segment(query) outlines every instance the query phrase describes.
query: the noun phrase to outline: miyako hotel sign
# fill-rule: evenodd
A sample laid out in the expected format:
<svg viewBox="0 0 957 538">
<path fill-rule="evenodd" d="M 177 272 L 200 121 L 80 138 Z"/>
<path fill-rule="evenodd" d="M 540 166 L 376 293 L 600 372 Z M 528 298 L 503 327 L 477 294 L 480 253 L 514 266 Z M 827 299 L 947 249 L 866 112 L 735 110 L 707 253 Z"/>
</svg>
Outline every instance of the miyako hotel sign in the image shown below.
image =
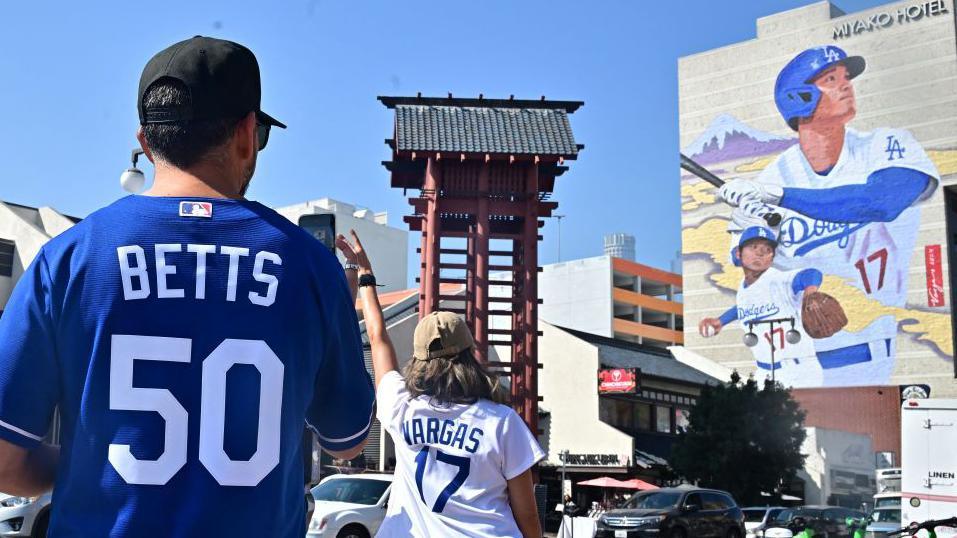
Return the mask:
<svg viewBox="0 0 957 538">
<path fill-rule="evenodd" d="M 949 13 L 946 0 L 929 0 L 924 2 L 912 4 L 895 10 L 878 12 L 834 27 L 833 32 L 833 39 L 837 40 L 893 26 L 911 23 Z"/>
</svg>

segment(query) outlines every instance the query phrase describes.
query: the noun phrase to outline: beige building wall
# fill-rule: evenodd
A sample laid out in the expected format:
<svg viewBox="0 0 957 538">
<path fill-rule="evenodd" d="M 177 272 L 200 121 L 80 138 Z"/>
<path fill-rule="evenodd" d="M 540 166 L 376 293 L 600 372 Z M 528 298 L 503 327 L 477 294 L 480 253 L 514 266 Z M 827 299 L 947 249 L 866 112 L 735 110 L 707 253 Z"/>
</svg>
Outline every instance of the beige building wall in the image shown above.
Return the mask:
<svg viewBox="0 0 957 538">
<path fill-rule="evenodd" d="M 633 438 L 599 419 L 599 399 L 597 387 L 597 374 L 599 367 L 599 356 L 597 348 L 545 322 L 539 322 L 543 335 L 539 340 L 539 357 L 543 367 L 538 374 L 539 392 L 543 398 L 541 408 L 550 412 L 550 420 L 540 426 L 545 429 L 543 447 L 548 449 L 544 464 L 561 466 L 559 454 L 566 449 L 573 454 L 617 454 L 621 463 L 633 458 Z"/>
</svg>

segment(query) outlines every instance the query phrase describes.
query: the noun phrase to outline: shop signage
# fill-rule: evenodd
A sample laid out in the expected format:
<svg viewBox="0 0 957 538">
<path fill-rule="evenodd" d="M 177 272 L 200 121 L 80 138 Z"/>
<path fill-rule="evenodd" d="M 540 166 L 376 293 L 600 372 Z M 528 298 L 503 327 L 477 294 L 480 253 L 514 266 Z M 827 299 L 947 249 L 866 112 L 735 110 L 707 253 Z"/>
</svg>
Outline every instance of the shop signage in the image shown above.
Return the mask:
<svg viewBox="0 0 957 538">
<path fill-rule="evenodd" d="M 561 453 L 558 458 L 566 465 L 572 466 L 576 465 L 583 466 L 624 466 L 619 455 L 611 454 L 581 454 Z"/>
<path fill-rule="evenodd" d="M 910 23 L 948 13 L 946 0 L 928 0 L 903 7 L 896 10 L 879 12 L 833 27 L 833 40 L 846 38 L 892 26 Z"/>
<path fill-rule="evenodd" d="M 937 307 L 944 306 L 944 290 L 941 257 L 941 245 L 936 244 L 925 246 L 925 262 L 927 293 L 928 307 Z"/>
<path fill-rule="evenodd" d="M 916 399 L 926 399 L 930 397 L 930 389 L 929 385 L 910 385 L 901 387 L 901 400 Z"/>
<path fill-rule="evenodd" d="M 636 369 L 601 369 L 598 373 L 598 390 L 599 394 L 614 393 L 634 393 L 638 390 L 637 373 Z"/>
</svg>

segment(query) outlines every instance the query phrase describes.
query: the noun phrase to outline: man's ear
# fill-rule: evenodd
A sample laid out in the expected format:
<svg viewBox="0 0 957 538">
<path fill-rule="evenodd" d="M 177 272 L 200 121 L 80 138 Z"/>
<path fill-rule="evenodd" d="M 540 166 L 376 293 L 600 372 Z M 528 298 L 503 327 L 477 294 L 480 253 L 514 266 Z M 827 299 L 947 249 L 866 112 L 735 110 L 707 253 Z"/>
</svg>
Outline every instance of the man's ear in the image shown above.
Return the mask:
<svg viewBox="0 0 957 538">
<path fill-rule="evenodd" d="M 244 160 L 251 158 L 254 153 L 258 151 L 258 142 L 256 130 L 256 119 L 255 112 L 250 112 L 238 122 L 233 139 L 233 147 L 236 152 L 238 157 Z"/>
<path fill-rule="evenodd" d="M 145 138 L 144 131 L 142 126 L 140 126 L 137 131 L 136 137 L 140 144 L 141 148 L 144 152 L 144 154 L 150 162 L 155 164 L 153 156 Z"/>
</svg>

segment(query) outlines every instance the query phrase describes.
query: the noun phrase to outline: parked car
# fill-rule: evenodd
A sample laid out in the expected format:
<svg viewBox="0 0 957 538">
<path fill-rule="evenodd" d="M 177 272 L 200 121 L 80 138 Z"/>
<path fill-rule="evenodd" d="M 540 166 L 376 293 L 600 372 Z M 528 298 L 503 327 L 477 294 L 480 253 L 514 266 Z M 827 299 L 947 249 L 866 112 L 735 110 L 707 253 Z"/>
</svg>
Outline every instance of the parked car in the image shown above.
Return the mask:
<svg viewBox="0 0 957 538">
<path fill-rule="evenodd" d="M 611 510 L 600 517 L 597 526 L 596 538 L 745 538 L 744 514 L 727 492 L 689 487 L 679 487 L 640 492 L 633 495 L 622 508 Z"/>
<path fill-rule="evenodd" d="M 783 507 L 749 507 L 741 509 L 745 517 L 745 526 L 747 538 L 763 537 L 763 531 L 770 527 L 774 526 L 775 520 L 780 513 L 786 509 Z"/>
<path fill-rule="evenodd" d="M 42 538 L 46 536 L 49 523 L 50 513 L 51 494 L 47 493 L 38 497 L 18 497 L 0 493 L 0 536 L 7 537 L 21 537 Z"/>
<path fill-rule="evenodd" d="M 842 538 L 851 536 L 847 526 L 847 518 L 863 519 L 868 516 L 862 511 L 840 507 L 812 505 L 785 509 L 780 512 L 775 520 L 773 528 L 785 529 L 794 527 L 791 523 L 794 519 L 799 518 L 805 521 L 815 532 L 815 537 L 830 538 Z"/>
<path fill-rule="evenodd" d="M 315 501 L 315 508 L 307 530 L 307 536 L 314 537 L 355 538 L 368 538 L 375 535 L 384 518 L 393 479 L 393 475 L 383 474 L 338 474 L 327 477 L 311 490 Z"/>
<path fill-rule="evenodd" d="M 866 529 L 866 534 L 867 538 L 883 538 L 887 532 L 898 530 L 904 526 L 901 522 L 901 510 L 899 506 L 898 507 L 882 508 L 875 509 L 870 516 L 870 521 Z"/>
</svg>

